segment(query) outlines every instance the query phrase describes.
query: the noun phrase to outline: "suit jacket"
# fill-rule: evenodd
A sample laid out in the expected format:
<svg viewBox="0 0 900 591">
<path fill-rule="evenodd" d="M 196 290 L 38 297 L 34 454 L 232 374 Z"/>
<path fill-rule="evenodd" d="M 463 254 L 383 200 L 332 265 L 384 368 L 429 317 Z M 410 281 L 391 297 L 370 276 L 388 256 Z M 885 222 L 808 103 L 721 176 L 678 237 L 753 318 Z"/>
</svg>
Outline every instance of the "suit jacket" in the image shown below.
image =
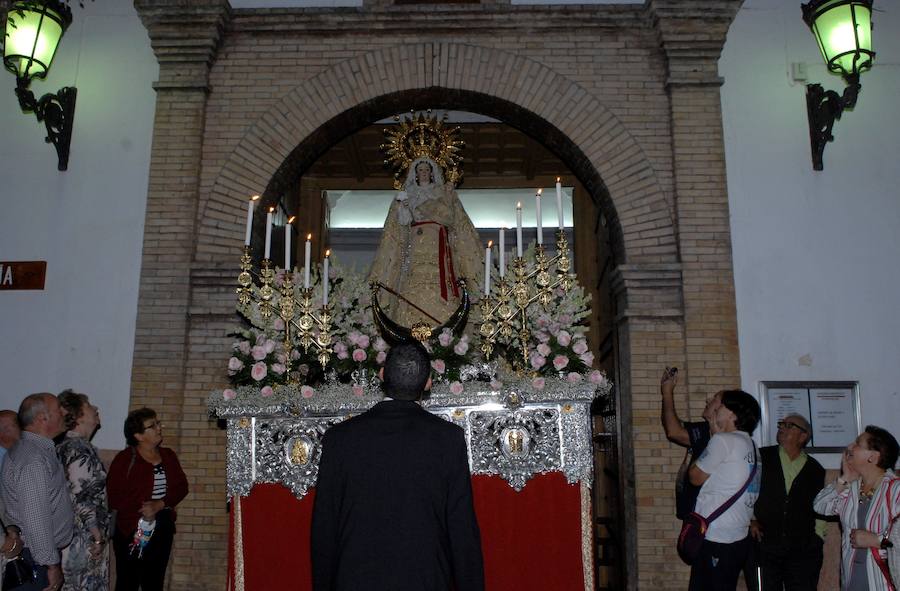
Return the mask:
<svg viewBox="0 0 900 591">
<path fill-rule="evenodd" d="M 479 591 L 484 589 L 480 535 L 474 511 L 466 445 L 462 429 L 430 414 L 413 401 L 390 400 L 381 402 L 367 412 L 330 428 L 324 435 L 312 521 L 313 588 L 317 591 L 414 591 L 435 591 L 454 588 L 458 591 Z"/>
</svg>

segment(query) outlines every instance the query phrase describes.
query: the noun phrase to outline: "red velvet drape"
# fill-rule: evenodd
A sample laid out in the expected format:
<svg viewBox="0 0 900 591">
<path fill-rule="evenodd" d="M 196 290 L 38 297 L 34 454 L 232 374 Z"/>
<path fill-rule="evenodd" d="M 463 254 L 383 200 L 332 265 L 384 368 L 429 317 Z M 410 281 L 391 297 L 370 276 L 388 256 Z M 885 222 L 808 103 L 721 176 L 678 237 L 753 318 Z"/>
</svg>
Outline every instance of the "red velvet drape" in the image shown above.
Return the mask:
<svg viewBox="0 0 900 591">
<path fill-rule="evenodd" d="M 521 492 L 515 492 L 504 479 L 494 476 L 476 476 L 472 479 L 475 505 L 482 537 L 487 591 L 558 591 L 581 590 L 585 588 L 582 554 L 581 486 L 567 484 L 562 473 L 552 473 L 532 478 Z M 272 589 L 299 591 L 311 591 L 309 534 L 315 490 L 298 501 L 287 488 L 273 484 L 259 484 L 241 502 L 244 577 L 245 591 L 268 591 Z M 229 548 L 229 577 L 233 590 L 234 560 L 234 506 Z"/>
</svg>

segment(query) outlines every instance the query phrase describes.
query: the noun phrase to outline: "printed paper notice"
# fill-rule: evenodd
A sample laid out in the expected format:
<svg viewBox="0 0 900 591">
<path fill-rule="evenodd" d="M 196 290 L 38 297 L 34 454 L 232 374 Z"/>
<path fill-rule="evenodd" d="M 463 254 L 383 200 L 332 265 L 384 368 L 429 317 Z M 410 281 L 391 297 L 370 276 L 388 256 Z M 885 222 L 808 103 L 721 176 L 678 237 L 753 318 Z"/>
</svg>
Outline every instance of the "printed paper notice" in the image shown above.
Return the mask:
<svg viewBox="0 0 900 591">
<path fill-rule="evenodd" d="M 809 395 L 807 389 L 787 388 L 770 388 L 767 392 L 768 429 L 769 443 L 775 445 L 777 433 L 777 423 L 790 414 L 798 414 L 810 420 L 810 412 Z"/>
<path fill-rule="evenodd" d="M 835 447 L 844 448 L 854 440 L 858 434 L 857 422 L 852 389 L 833 388 L 831 389 L 810 389 L 810 402 L 812 414 L 813 439 L 812 444 L 816 447 Z"/>
</svg>

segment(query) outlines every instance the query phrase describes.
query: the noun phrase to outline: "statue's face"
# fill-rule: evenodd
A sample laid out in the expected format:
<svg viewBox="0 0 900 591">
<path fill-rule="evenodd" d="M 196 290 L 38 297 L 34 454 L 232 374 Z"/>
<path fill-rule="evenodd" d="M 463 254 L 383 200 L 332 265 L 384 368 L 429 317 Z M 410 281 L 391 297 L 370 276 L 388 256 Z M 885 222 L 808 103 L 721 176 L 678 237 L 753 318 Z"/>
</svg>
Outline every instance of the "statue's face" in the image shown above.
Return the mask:
<svg viewBox="0 0 900 591">
<path fill-rule="evenodd" d="M 421 162 L 416 165 L 416 173 L 417 183 L 420 185 L 425 185 L 431 183 L 431 167 L 429 163 L 425 162 Z"/>
</svg>

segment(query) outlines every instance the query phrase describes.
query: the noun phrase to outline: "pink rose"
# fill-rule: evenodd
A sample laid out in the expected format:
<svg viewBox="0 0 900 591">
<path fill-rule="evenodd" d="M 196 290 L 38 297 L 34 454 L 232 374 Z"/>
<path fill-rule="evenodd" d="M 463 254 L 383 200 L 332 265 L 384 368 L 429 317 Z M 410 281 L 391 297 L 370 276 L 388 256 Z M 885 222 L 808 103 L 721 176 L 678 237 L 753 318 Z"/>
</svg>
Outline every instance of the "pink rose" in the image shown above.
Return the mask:
<svg viewBox="0 0 900 591">
<path fill-rule="evenodd" d="M 455 395 L 459 395 L 463 393 L 464 387 L 459 381 L 455 381 L 450 384 L 450 392 Z"/>
<path fill-rule="evenodd" d="M 546 328 L 550 325 L 550 320 L 548 316 L 547 316 L 543 314 L 541 315 L 540 315 L 537 321 L 537 326 L 540 328 Z"/>
<path fill-rule="evenodd" d="M 336 355 L 338 359 L 343 360 L 347 359 L 349 355 L 345 347 L 341 350 L 336 352 Z"/>
<path fill-rule="evenodd" d="M 585 340 L 581 339 L 581 340 L 576 341 L 572 348 L 576 354 L 580 355 L 588 351 L 588 347 Z"/>
<path fill-rule="evenodd" d="M 357 348 L 353 351 L 352 356 L 353 361 L 360 363 L 366 360 L 367 356 L 365 350 Z"/>
<path fill-rule="evenodd" d="M 589 378 L 590 382 L 596 385 L 602 385 L 606 383 L 606 376 L 599 370 L 594 370 L 590 373 Z"/>
<path fill-rule="evenodd" d="M 542 343 L 537 346 L 536 350 L 539 354 L 545 357 L 549 356 L 551 352 L 550 347 L 546 343 Z"/>
<path fill-rule="evenodd" d="M 300 350 L 292 349 L 290 355 L 291 360 L 296 360 L 300 359 L 301 355 L 299 351 Z"/>
<path fill-rule="evenodd" d="M 305 385 L 301 387 L 301 396 L 304 398 L 311 398 L 314 394 L 314 389 L 307 385 Z"/>
<path fill-rule="evenodd" d="M 387 351 L 388 346 L 385 340 L 380 337 L 377 337 L 373 346 L 376 351 L 383 352 Z"/>
<path fill-rule="evenodd" d="M 241 341 L 238 346 L 238 350 L 243 354 L 245 355 L 249 355 L 250 354 L 251 346 L 249 342 L 247 341 Z"/>
<path fill-rule="evenodd" d="M 460 340 L 454 347 L 454 353 L 460 356 L 464 356 L 467 352 L 469 347 L 468 342 Z"/>
<path fill-rule="evenodd" d="M 272 372 L 278 375 L 283 375 L 287 370 L 287 369 L 284 364 L 277 363 L 276 364 L 272 364 L 271 367 Z"/>
<path fill-rule="evenodd" d="M 594 354 L 591 352 L 586 352 L 580 355 L 580 359 L 586 366 L 591 366 L 594 360 Z"/>
<path fill-rule="evenodd" d="M 264 345 L 266 338 L 264 334 L 260 334 L 256 336 L 255 345 L 260 346 Z"/>
<path fill-rule="evenodd" d="M 264 346 L 258 345 L 252 348 L 251 352 L 252 356 L 255 361 L 259 361 L 264 360 L 267 354 L 265 350 Z"/>
<path fill-rule="evenodd" d="M 273 328 L 276 330 L 280 331 L 284 330 L 285 326 L 284 320 L 280 318 L 276 318 L 273 323 Z"/>
<path fill-rule="evenodd" d="M 537 377 L 532 379 L 532 387 L 536 390 L 541 390 L 544 388 L 545 384 L 545 378 L 541 377 Z"/>
<path fill-rule="evenodd" d="M 335 353 L 345 352 L 346 354 L 347 350 L 347 346 L 342 342 L 344 341 L 337 341 L 334 345 L 333 349 Z"/>
<path fill-rule="evenodd" d="M 446 367 L 444 361 L 440 359 L 436 359 L 431 362 L 432 368 L 439 374 L 444 374 Z"/>
<path fill-rule="evenodd" d="M 380 365 L 383 365 L 386 359 L 386 354 L 388 354 L 384 351 L 378 351 L 376 355 L 376 363 Z"/>
<path fill-rule="evenodd" d="M 452 341 L 452 332 L 448 329 L 444 329 L 441 333 L 438 338 L 439 344 L 444 347 L 448 347 Z"/>
<path fill-rule="evenodd" d="M 260 381 L 266 377 L 267 373 L 267 368 L 264 362 L 261 361 L 254 364 L 251 369 L 251 376 L 255 381 Z"/>
<path fill-rule="evenodd" d="M 571 342 L 572 338 L 571 334 L 564 330 L 561 330 L 557 335 L 557 340 L 560 345 L 564 347 L 568 346 Z"/>
<path fill-rule="evenodd" d="M 501 390 L 503 385 L 504 384 L 500 381 L 495 379 L 490 382 L 490 386 L 492 390 L 497 391 Z"/>
<path fill-rule="evenodd" d="M 569 360 L 566 356 L 560 355 L 556 355 L 553 360 L 553 365 L 556 370 L 560 371 L 568 365 Z"/>
<path fill-rule="evenodd" d="M 235 357 L 230 357 L 228 364 L 228 368 L 230 372 L 237 372 L 244 368 L 244 363 L 239 359 Z"/>
<path fill-rule="evenodd" d="M 274 285 L 279 288 L 283 285 L 285 276 L 284 270 L 279 270 L 274 277 Z"/>
<path fill-rule="evenodd" d="M 237 394 L 236 393 L 233 389 L 227 389 L 222 392 L 223 399 L 227 400 L 231 400 L 235 399 Z"/>
<path fill-rule="evenodd" d="M 546 362 L 546 358 L 537 353 L 532 353 L 530 357 L 530 362 L 533 368 L 537 370 L 544 366 Z"/>
<path fill-rule="evenodd" d="M 360 385 L 354 384 L 352 387 L 352 391 L 353 395 L 358 396 L 363 396 L 364 392 L 364 388 Z"/>
<path fill-rule="evenodd" d="M 347 338 L 351 345 L 358 345 L 358 342 L 359 338 L 363 335 L 357 331 L 352 331 L 348 336 Z"/>
<path fill-rule="evenodd" d="M 265 342 L 264 347 L 266 354 L 270 354 L 273 353 L 276 347 L 276 344 L 274 340 L 267 339 Z"/>
<path fill-rule="evenodd" d="M 363 334 L 359 336 L 359 337 L 356 343 L 359 348 L 363 349 L 367 348 L 370 344 L 370 336 Z"/>
<path fill-rule="evenodd" d="M 540 342 L 545 343 L 549 341 L 550 339 L 550 335 L 545 331 L 538 331 L 537 334 L 537 338 Z"/>
<path fill-rule="evenodd" d="M 583 378 L 582 375 L 576 372 L 570 372 L 567 377 L 567 381 L 574 384 L 575 383 L 581 382 Z"/>
<path fill-rule="evenodd" d="M 274 392 L 271 386 L 264 386 L 260 391 L 260 395 L 263 397 L 271 397 L 274 393 Z"/>
</svg>

